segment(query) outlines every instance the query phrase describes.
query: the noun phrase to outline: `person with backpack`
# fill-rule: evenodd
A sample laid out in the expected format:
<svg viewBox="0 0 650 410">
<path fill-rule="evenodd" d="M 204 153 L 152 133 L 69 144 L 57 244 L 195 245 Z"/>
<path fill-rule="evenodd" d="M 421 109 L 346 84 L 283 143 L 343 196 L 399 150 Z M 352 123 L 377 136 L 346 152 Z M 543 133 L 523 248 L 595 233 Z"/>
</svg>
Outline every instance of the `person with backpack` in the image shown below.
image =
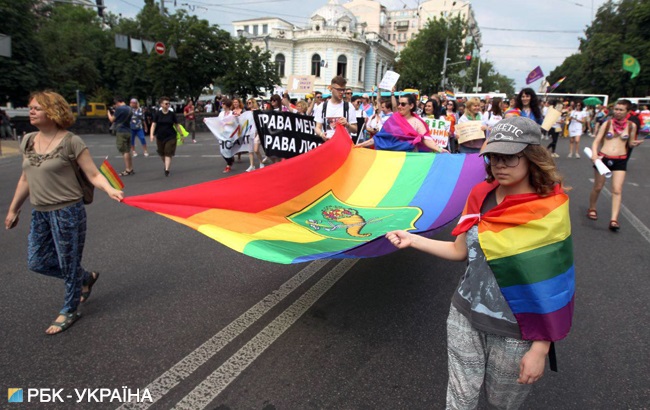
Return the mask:
<svg viewBox="0 0 650 410">
<path fill-rule="evenodd" d="M 136 157 L 138 155 L 135 149 L 135 138 L 138 137 L 143 149 L 143 155 L 147 157 L 149 156 L 145 135 L 149 131 L 145 119 L 143 110 L 140 106 L 138 101 L 135 97 L 130 100 L 131 116 L 130 124 L 131 132 L 131 143 L 132 157 Z"/>
<path fill-rule="evenodd" d="M 342 125 L 347 129 L 350 134 L 357 134 L 356 111 L 353 105 L 347 101 L 343 101 L 343 97 L 346 89 L 347 80 L 340 75 L 333 78 L 330 86 L 331 98 L 316 108 L 314 112 L 314 117 L 316 124 L 316 135 L 327 141 L 333 136 L 337 125 Z"/>
<path fill-rule="evenodd" d="M 22 171 L 5 220 L 5 229 L 12 229 L 18 224 L 21 206 L 28 196 L 33 207 L 28 243 L 28 268 L 37 273 L 61 279 L 65 282 L 65 293 L 64 304 L 57 317 L 45 331 L 50 335 L 57 334 L 69 328 L 80 317 L 79 304 L 88 300 L 93 286 L 99 277 L 99 272 L 89 272 L 81 266 L 86 232 L 86 213 L 83 198 L 84 194 L 74 167 L 79 167 L 92 185 L 104 191 L 113 199 L 119 202 L 123 199 L 123 192 L 112 187 L 97 168 L 83 140 L 66 130 L 76 121 L 69 105 L 61 95 L 50 91 L 32 93 L 30 97 L 29 110 L 30 124 L 37 128 L 38 132 L 28 134 L 22 139 L 21 148 L 23 154 Z"/>
</svg>

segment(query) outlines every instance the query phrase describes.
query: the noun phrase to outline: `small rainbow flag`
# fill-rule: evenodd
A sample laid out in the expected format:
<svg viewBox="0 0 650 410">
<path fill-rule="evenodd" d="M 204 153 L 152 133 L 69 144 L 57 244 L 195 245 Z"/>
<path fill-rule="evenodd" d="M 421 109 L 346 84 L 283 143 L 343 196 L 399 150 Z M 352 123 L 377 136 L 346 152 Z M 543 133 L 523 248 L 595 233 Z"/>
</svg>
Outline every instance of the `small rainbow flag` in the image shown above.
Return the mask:
<svg viewBox="0 0 650 410">
<path fill-rule="evenodd" d="M 111 186 L 116 189 L 120 190 L 124 188 L 124 185 L 118 174 L 110 164 L 106 158 L 99 168 L 99 170 L 101 173 L 108 181 Z"/>
<path fill-rule="evenodd" d="M 455 95 L 453 91 L 447 90 L 445 92 L 446 97 L 449 98 L 455 98 Z"/>
<path fill-rule="evenodd" d="M 497 182 L 490 183 L 482 182 L 473 189 L 457 226 L 451 234 L 458 235 L 477 225 L 479 242 L 499 286 L 517 321 L 524 340 L 538 340 L 555 341 L 564 338 L 569 332 L 572 322 L 575 292 L 575 274 L 568 197 L 558 184 L 550 195 L 542 197 L 535 193 L 507 196 L 501 203 L 484 214 L 480 214 L 481 205 L 488 194 L 498 186 Z"/>
<path fill-rule="evenodd" d="M 452 221 L 459 215 L 472 186 L 485 178 L 484 162 L 476 155 L 393 152 L 354 148 L 350 137 L 342 126 L 338 126 L 333 138 L 317 148 L 263 170 L 168 191 L 124 198 L 124 204 L 151 211 L 192 228 L 237 251 L 259 259 L 286 264 L 303 262 L 325 258 L 358 258 L 379 256 L 397 250 L 383 235 L 392 230 L 405 229 L 415 232 L 433 231 Z"/>
<path fill-rule="evenodd" d="M 558 81 L 551 86 L 547 88 L 547 93 L 550 93 L 554 90 L 560 86 L 560 84 L 567 78 L 566 76 L 561 78 Z"/>
</svg>

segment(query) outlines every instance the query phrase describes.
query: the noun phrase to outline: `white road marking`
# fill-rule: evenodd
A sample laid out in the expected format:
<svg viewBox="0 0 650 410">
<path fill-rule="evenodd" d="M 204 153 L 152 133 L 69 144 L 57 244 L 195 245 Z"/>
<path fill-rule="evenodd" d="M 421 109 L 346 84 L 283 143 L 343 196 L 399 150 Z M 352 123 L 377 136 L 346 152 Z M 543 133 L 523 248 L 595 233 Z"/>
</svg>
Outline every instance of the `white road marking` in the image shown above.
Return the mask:
<svg viewBox="0 0 650 410">
<path fill-rule="evenodd" d="M 173 409 L 188 410 L 204 409 L 233 381 L 289 328 L 352 267 L 357 263 L 358 259 L 346 259 L 338 264 L 319 281 L 237 352 L 178 403 Z"/>
<path fill-rule="evenodd" d="M 270 310 L 327 264 L 330 260 L 318 260 L 311 263 L 282 285 L 248 310 L 168 370 L 145 387 L 151 393 L 152 403 L 124 403 L 118 409 L 147 409 L 217 353 L 224 347 Z"/>
<path fill-rule="evenodd" d="M 621 204 L 620 214 L 624 216 L 630 223 L 641 235 L 646 241 L 650 242 L 650 229 L 629 210 L 625 205 Z M 605 187 L 603 187 L 602 192 L 611 200 L 611 192 Z M 589 180 L 593 183 L 595 179 L 591 178 Z"/>
</svg>

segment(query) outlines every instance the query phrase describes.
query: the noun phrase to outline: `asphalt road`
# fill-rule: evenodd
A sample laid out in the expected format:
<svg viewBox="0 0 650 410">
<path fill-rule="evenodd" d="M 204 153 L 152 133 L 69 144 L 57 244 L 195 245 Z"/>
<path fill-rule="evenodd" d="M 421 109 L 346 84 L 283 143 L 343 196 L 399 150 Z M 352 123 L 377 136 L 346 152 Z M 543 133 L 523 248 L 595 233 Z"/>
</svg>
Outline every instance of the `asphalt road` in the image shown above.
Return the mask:
<svg viewBox="0 0 650 410">
<path fill-rule="evenodd" d="M 29 206 L 23 208 L 23 218 L 17 229 L 0 233 L 0 342 L 0 387 L 62 389 L 64 402 L 8 404 L 3 389 L 0 408 L 81 408 L 116 409 L 119 401 L 93 402 L 99 393 L 76 404 L 74 389 L 117 389 L 119 394 L 147 387 L 157 400 L 151 409 L 417 409 L 444 408 L 447 375 L 445 323 L 451 296 L 465 265 L 444 261 L 410 250 L 372 259 L 318 262 L 285 266 L 259 261 L 235 252 L 190 229 L 165 218 L 111 201 L 99 190 L 94 204 L 87 208 L 89 221 L 84 266 L 102 273 L 79 322 L 59 336 L 45 336 L 44 331 L 61 307 L 64 289 L 62 282 L 26 270 L 26 246 Z M 575 324 L 568 338 L 557 344 L 560 373 L 547 372 L 525 404 L 528 409 L 637 409 L 650 407 L 649 313 L 650 211 L 648 204 L 650 181 L 650 141 L 636 149 L 631 160 L 623 194 L 624 212 L 620 218 L 621 232 L 613 233 L 607 229 L 610 200 L 605 194 L 599 202 L 600 218 L 596 223 L 585 218 L 593 173 L 588 159 L 567 159 L 568 141 L 560 140 L 558 163 L 569 184 L 577 277 Z M 214 138 L 200 133 L 197 143 L 180 147 L 169 178 L 164 178 L 162 163 L 156 156 L 134 158 L 136 175 L 124 178 L 127 195 L 154 192 L 224 177 L 223 166 Z M 19 157 L 0 158 L 0 208 L 3 220 L 20 172 Z M 123 169 L 111 136 L 85 136 L 97 164 L 108 154 L 117 171 Z M 241 173 L 248 165 L 235 163 L 234 173 Z M 436 236 L 451 239 L 449 228 Z"/>
</svg>

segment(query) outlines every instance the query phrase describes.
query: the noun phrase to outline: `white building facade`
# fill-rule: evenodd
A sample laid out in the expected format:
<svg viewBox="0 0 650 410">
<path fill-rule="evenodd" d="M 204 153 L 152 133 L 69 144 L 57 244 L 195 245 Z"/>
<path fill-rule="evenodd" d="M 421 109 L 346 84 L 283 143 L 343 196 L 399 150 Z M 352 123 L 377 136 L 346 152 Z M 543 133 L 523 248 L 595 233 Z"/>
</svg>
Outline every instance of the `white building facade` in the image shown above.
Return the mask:
<svg viewBox="0 0 650 410">
<path fill-rule="evenodd" d="M 338 0 L 331 0 L 328 4 L 318 9 L 311 15 L 309 25 L 302 28 L 278 18 L 260 18 L 233 22 L 235 33 L 248 38 L 252 44 L 272 53 L 272 60 L 276 63 L 283 87 L 287 87 L 289 75 L 315 75 L 315 90 L 326 92 L 332 78 L 337 75 L 341 75 L 347 79 L 347 86 L 355 91 L 368 91 L 380 81 L 386 71 L 392 68 L 396 55 L 394 47 L 379 32 L 367 30 L 368 24 L 359 22 L 351 11 L 339 4 Z"/>
</svg>

